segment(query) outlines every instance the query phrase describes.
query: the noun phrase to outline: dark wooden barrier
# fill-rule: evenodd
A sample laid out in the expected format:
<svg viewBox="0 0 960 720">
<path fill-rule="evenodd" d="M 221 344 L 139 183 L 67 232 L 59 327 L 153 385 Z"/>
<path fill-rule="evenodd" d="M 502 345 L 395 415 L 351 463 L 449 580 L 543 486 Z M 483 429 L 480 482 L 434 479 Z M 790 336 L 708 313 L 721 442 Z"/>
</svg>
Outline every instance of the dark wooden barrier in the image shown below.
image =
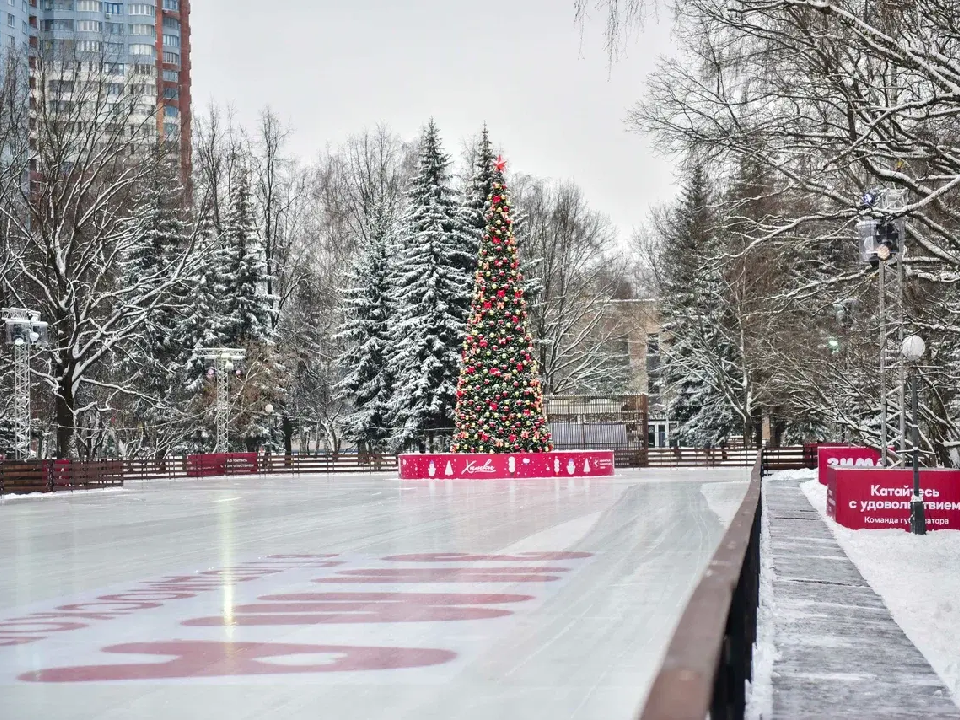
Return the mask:
<svg viewBox="0 0 960 720">
<path fill-rule="evenodd" d="M 757 456 L 744 500 L 685 608 L 641 715 L 641 720 L 704 720 L 708 714 L 711 720 L 738 720 L 743 717 L 745 706 L 745 682 L 751 679 L 753 645 L 756 639 L 759 592 L 762 473 L 761 457 Z"/>
<path fill-rule="evenodd" d="M 358 454 L 281 455 L 230 454 L 215 456 L 198 456 L 152 459 L 86 461 L 64 460 L 14 461 L 0 461 L 0 495 L 55 492 L 123 485 L 124 481 L 140 481 L 221 476 L 335 474 L 389 472 L 397 470 L 397 458 L 391 455 Z"/>
<path fill-rule="evenodd" d="M 777 448 L 764 448 L 762 459 L 764 473 L 781 470 L 817 469 L 817 458 L 816 445 L 806 445 L 808 446 Z"/>
<path fill-rule="evenodd" d="M 668 467 L 683 468 L 706 467 L 750 467 L 756 459 L 756 451 L 740 448 L 713 448 L 709 449 L 693 448 L 653 448 L 645 450 L 615 450 L 615 463 L 618 468 L 633 467 Z"/>
<path fill-rule="evenodd" d="M 81 462 L 66 460 L 40 460 L 38 461 L 8 461 L 0 462 L 0 495 L 57 492 L 116 486 L 122 486 L 125 478 L 124 461 L 107 461 Z"/>
<path fill-rule="evenodd" d="M 259 458 L 260 472 L 264 474 L 288 474 L 292 475 L 315 474 L 338 474 L 394 471 L 398 468 L 396 455 L 364 454 L 321 454 L 319 455 L 264 455 Z"/>
</svg>

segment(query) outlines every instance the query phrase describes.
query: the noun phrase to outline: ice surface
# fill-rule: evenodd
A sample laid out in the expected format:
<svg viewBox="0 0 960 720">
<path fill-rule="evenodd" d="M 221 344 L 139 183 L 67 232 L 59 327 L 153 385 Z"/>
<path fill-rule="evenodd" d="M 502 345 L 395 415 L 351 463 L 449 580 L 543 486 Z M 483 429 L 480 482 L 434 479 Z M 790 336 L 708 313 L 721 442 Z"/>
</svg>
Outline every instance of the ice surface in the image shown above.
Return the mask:
<svg viewBox="0 0 960 720">
<path fill-rule="evenodd" d="M 840 526 L 826 516 L 826 488 L 814 480 L 802 484 L 803 491 L 831 529 L 840 545 L 875 591 L 880 595 L 893 617 L 945 682 L 954 698 L 960 698 L 960 576 L 955 570 L 960 556 L 960 532 L 945 530 L 932 531 L 921 537 L 899 530 L 851 530 Z"/>
<path fill-rule="evenodd" d="M 724 525 L 704 500 L 703 483 L 746 480 L 747 469 L 626 471 L 613 479 L 412 483 L 385 476 L 211 479 L 129 484 L 122 494 L 65 496 L 49 502 L 22 501 L 0 507 L 0 684 L 0 715 L 4 720 L 228 718 L 232 720 L 390 718 L 442 719 L 633 718 L 647 691 L 682 606 L 722 535 Z M 735 500 L 738 483 L 715 493 L 727 506 Z"/>
</svg>

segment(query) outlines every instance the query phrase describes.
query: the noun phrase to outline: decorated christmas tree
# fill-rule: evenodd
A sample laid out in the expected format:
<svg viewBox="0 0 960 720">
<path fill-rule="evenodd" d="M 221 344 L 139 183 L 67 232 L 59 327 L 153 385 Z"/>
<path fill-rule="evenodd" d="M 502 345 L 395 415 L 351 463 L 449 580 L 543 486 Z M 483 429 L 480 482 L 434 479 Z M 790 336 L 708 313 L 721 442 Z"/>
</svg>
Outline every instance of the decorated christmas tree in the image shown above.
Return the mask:
<svg viewBox="0 0 960 720">
<path fill-rule="evenodd" d="M 462 357 L 462 366 L 457 391 L 456 426 L 452 451 L 463 453 L 545 452 L 552 450 L 551 436 L 544 415 L 542 389 L 527 323 L 527 312 L 516 242 L 512 229 L 511 208 L 503 175 L 505 162 L 499 157 L 494 166 L 494 175 L 487 219 L 487 228 L 481 241 L 471 310 Z"/>
</svg>

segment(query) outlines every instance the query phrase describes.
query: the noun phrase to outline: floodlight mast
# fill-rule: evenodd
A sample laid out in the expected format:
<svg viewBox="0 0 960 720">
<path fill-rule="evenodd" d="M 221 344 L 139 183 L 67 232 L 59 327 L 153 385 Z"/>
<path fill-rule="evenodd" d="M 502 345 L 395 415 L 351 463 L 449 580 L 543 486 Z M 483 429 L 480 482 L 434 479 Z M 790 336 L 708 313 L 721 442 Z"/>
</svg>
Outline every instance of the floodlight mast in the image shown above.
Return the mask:
<svg viewBox="0 0 960 720">
<path fill-rule="evenodd" d="M 876 188 L 866 192 L 861 199 L 861 210 L 867 214 L 857 225 L 861 246 L 861 258 L 864 262 L 878 266 L 879 296 L 878 305 L 880 350 L 879 354 L 881 465 L 888 466 L 891 434 L 889 415 L 899 415 L 899 439 L 896 465 L 903 464 L 906 450 L 906 408 L 905 395 L 906 369 L 901 355 L 895 347 L 904 340 L 905 317 L 904 308 L 904 262 L 906 225 L 901 213 L 905 205 L 906 193 L 901 189 Z M 897 374 L 896 390 L 890 392 L 888 376 L 892 370 Z M 888 311 L 894 317 L 896 337 L 892 338 L 887 318 Z M 889 262 L 896 262 L 897 271 L 892 283 L 887 266 Z M 894 234 L 893 245 L 890 245 L 890 233 Z"/>
<path fill-rule="evenodd" d="M 227 453 L 229 449 L 228 427 L 229 423 L 229 374 L 234 368 L 236 362 L 240 362 L 246 358 L 246 350 L 239 348 L 202 348 L 198 349 L 198 355 L 204 359 L 213 361 L 214 365 L 216 389 L 216 403 L 215 408 L 217 431 L 214 453 Z"/>
<path fill-rule="evenodd" d="M 40 312 L 21 308 L 2 309 L 4 324 L 4 337 L 7 343 L 13 346 L 14 354 L 14 385 L 13 400 L 14 454 L 16 459 L 25 460 L 31 456 L 31 421 L 30 368 L 31 348 L 35 345 L 46 345 L 48 336 L 47 324 L 40 321 Z"/>
</svg>

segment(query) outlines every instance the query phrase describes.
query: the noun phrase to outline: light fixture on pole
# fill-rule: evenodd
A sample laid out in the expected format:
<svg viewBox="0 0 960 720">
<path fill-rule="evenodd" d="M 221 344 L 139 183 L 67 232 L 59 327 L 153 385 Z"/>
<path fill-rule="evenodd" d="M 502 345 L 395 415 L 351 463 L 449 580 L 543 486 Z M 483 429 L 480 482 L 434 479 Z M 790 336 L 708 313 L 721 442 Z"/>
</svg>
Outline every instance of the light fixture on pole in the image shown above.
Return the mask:
<svg viewBox="0 0 960 720">
<path fill-rule="evenodd" d="M 17 459 L 26 459 L 30 457 L 31 443 L 30 352 L 33 345 L 46 345 L 48 341 L 48 324 L 41 321 L 39 312 L 30 310 L 12 308 L 3 310 L 5 337 L 6 342 L 14 347 L 14 391 L 13 395 L 14 441 L 14 454 Z"/>
<path fill-rule="evenodd" d="M 911 501 L 910 529 L 913 534 L 922 535 L 926 534 L 926 526 L 923 497 L 921 493 L 919 467 L 919 420 L 918 379 L 919 373 L 917 364 L 925 351 L 925 342 L 918 336 L 914 335 L 905 338 L 901 347 L 901 352 L 905 360 L 912 366 L 912 398 L 913 430 L 912 434 L 913 456 L 913 494 Z"/>
<path fill-rule="evenodd" d="M 228 433 L 229 411 L 229 373 L 235 369 L 235 364 L 245 359 L 246 351 L 239 348 L 199 348 L 198 356 L 214 362 L 214 380 L 216 384 L 216 412 L 217 430 L 215 453 L 225 453 L 229 451 Z"/>
</svg>

